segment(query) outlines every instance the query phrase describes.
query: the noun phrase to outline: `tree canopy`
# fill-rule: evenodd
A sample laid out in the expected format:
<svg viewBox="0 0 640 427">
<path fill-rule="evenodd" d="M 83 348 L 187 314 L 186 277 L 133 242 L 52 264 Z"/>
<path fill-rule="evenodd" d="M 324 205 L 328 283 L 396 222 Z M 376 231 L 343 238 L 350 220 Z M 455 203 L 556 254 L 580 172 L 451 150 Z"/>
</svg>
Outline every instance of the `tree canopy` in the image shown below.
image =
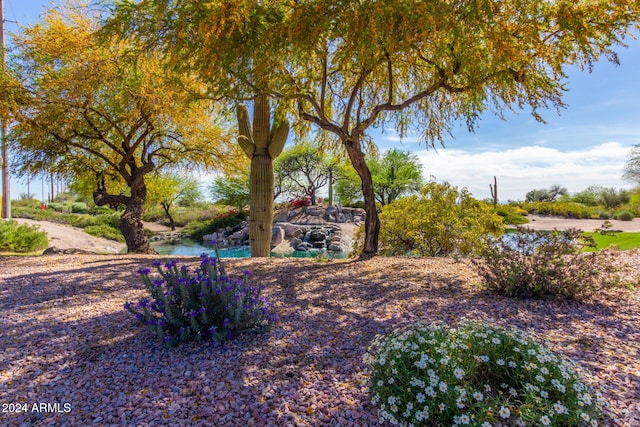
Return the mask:
<svg viewBox="0 0 640 427">
<path fill-rule="evenodd" d="M 166 54 L 174 68 L 196 74 L 209 84 L 209 91 L 220 96 L 251 97 L 257 89 L 281 101 L 281 108 L 296 112 L 297 117 L 333 134 L 343 145 L 361 180 L 367 214 L 364 249 L 365 256 L 377 253 L 379 225 L 371 175 L 364 159 L 368 128 L 390 123 L 402 135 L 411 130 L 417 131 L 429 145 L 442 142 L 454 124 L 463 120 L 471 130 L 483 111 L 490 110 L 499 115 L 506 109 L 528 109 L 539 121 L 543 110 L 550 107 L 562 108 L 567 66 L 590 69 L 601 56 L 617 63 L 615 49 L 632 30 L 640 28 L 640 5 L 634 0 L 591 0 L 569 1 L 511 0 L 417 1 L 395 0 L 348 1 L 342 0 L 274 1 L 243 0 L 239 1 L 186 2 L 175 0 L 150 0 L 143 2 L 119 2 L 119 13 L 110 25 L 122 34 L 137 34 L 146 45 L 158 46 Z"/>
<path fill-rule="evenodd" d="M 71 7 L 59 10 L 53 9 L 44 14 L 43 22 L 27 28 L 15 38 L 16 52 L 9 64 L 9 74 L 15 83 L 10 104 L 15 123 L 12 129 L 12 138 L 15 142 L 16 160 L 22 171 L 53 171 L 70 174 L 98 177 L 94 200 L 96 204 L 126 205 L 120 224 L 130 252 L 146 252 L 150 250 L 140 220 L 146 195 L 145 175 L 170 165 L 180 165 L 192 168 L 217 168 L 232 167 L 240 153 L 231 145 L 227 134 L 216 118 L 209 102 L 194 101 L 184 84 L 176 85 L 164 76 L 161 57 L 150 51 L 133 55 L 127 40 L 113 40 L 101 43 L 97 36 L 100 25 L 97 16 L 87 8 Z M 112 181 L 124 183 L 129 190 L 125 193 L 110 193 L 107 187 Z"/>
</svg>

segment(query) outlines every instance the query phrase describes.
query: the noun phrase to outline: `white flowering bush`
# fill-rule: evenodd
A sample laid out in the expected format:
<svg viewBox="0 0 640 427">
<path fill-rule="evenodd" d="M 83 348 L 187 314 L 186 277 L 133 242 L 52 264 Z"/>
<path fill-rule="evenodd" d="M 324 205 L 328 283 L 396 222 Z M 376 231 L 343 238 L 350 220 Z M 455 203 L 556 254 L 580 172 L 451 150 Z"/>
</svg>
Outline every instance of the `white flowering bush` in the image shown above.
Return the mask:
<svg viewBox="0 0 640 427">
<path fill-rule="evenodd" d="M 463 322 L 458 328 L 449 328 L 439 325 L 416 324 L 376 338 L 365 356 L 365 360 L 371 369 L 370 391 L 373 404 L 377 406 L 380 422 L 404 426 L 478 426 L 482 427 L 511 426 L 598 426 L 603 418 L 602 410 L 606 403 L 599 392 L 594 392 L 582 382 L 577 366 L 568 359 L 550 351 L 518 329 L 507 329 L 487 323 Z"/>
</svg>

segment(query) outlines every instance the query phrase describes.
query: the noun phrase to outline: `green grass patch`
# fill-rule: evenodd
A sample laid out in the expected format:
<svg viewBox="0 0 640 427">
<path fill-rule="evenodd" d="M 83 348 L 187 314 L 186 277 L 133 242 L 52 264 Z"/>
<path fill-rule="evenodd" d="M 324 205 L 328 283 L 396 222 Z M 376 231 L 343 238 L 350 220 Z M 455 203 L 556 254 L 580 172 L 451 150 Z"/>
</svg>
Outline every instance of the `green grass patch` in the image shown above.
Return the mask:
<svg viewBox="0 0 640 427">
<path fill-rule="evenodd" d="M 589 248 L 584 251 L 591 251 L 604 249 L 608 248 L 612 245 L 622 250 L 626 250 L 640 248 L 640 232 L 621 232 L 610 235 L 605 235 L 595 232 L 584 233 L 584 234 L 593 237 L 597 244 L 597 248 Z"/>
</svg>

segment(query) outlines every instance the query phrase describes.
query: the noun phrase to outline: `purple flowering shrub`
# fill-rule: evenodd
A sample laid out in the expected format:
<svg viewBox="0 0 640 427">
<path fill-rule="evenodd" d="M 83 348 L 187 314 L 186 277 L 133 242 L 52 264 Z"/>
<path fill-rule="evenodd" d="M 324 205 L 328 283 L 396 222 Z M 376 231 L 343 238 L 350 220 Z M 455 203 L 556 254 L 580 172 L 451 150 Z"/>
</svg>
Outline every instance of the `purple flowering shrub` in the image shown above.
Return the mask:
<svg viewBox="0 0 640 427">
<path fill-rule="evenodd" d="M 245 271 L 241 279 L 233 279 L 227 276 L 219 258 L 202 254 L 199 268 L 192 272 L 185 266 L 178 267 L 178 263 L 175 259 L 162 265 L 159 261 L 152 263 L 159 275 L 151 278 L 149 268 L 140 268 L 138 272 L 152 298 L 141 298 L 137 303 L 129 302 L 124 307 L 152 329 L 157 336 L 161 338 L 166 345 L 173 346 L 186 341 L 211 339 L 219 343 L 236 335 L 247 329 L 267 329 L 276 319 L 275 314 L 270 313 L 268 301 L 260 295 L 264 286 L 257 286 L 252 283 L 249 271 Z"/>
</svg>

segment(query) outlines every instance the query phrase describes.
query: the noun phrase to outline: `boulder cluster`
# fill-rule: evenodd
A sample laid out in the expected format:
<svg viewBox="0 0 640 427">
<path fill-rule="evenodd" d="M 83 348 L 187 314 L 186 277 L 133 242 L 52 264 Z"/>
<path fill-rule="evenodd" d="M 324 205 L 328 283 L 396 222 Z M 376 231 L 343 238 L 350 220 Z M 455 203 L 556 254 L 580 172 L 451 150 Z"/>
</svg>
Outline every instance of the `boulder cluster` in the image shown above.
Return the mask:
<svg viewBox="0 0 640 427">
<path fill-rule="evenodd" d="M 364 222 L 365 218 L 365 213 L 363 209 L 353 208 L 345 208 L 338 206 L 308 206 L 295 209 L 288 209 L 278 212 L 275 216 L 272 232 L 271 248 L 281 253 L 296 251 L 325 250 L 339 252 L 348 251 L 351 247 L 351 236 L 353 228 Z M 216 241 L 220 247 L 232 247 L 249 245 L 249 231 L 247 221 L 236 226 L 218 230 L 214 233 L 202 237 L 204 241 Z"/>
</svg>

